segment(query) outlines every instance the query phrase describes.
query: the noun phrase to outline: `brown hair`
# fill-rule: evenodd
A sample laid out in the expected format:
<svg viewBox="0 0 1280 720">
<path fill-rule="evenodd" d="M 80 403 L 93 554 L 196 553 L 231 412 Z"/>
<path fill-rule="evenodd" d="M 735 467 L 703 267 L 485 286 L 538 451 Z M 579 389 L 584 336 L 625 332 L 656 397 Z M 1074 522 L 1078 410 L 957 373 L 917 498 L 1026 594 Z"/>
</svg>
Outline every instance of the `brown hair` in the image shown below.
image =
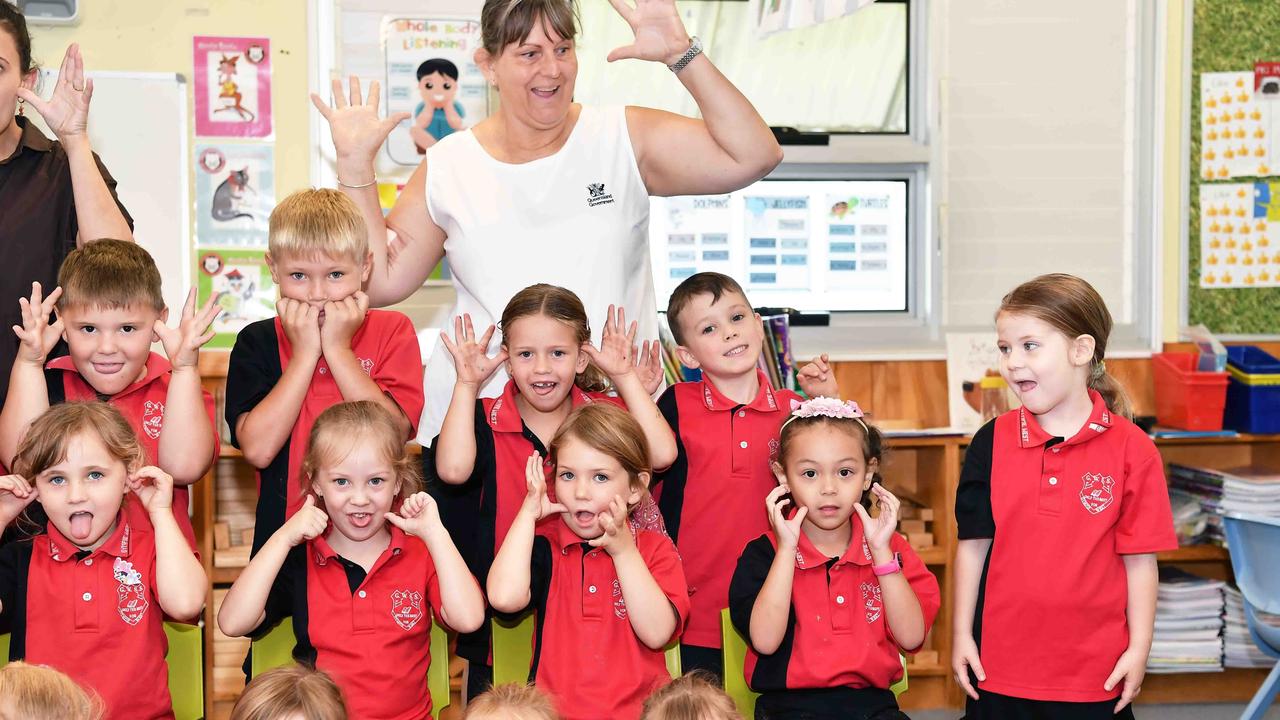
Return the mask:
<svg viewBox="0 0 1280 720">
<path fill-rule="evenodd" d="M 89 308 L 93 307 L 117 309 L 140 305 L 148 306 L 158 312 L 164 309 L 165 305 L 161 289 L 161 275 L 151 255 L 135 242 L 112 239 L 102 239 L 89 242 L 71 252 L 62 263 L 57 277 L 63 293 L 57 304 L 59 309 L 71 307 Z"/>
<path fill-rule="evenodd" d="M 309 258 L 321 254 L 337 258 L 352 259 L 363 266 L 370 253 L 367 228 L 359 207 L 343 193 L 332 189 L 308 189 L 293 193 L 280 202 L 271 213 L 269 221 L 268 250 L 274 261 L 278 262 L 285 256 Z"/>
<path fill-rule="evenodd" d="M 30 480 L 65 459 L 68 443 L 81 433 L 91 433 L 98 437 L 112 457 L 120 461 L 132 471 L 143 464 L 145 454 L 135 432 L 118 409 L 112 405 L 97 401 L 78 401 L 58 404 L 51 407 L 33 421 L 23 437 L 14 460 L 14 472 Z"/>
<path fill-rule="evenodd" d="M 590 447 L 615 459 L 628 474 L 632 489 L 646 490 L 644 484 L 638 480 L 641 473 L 652 474 L 647 441 L 643 431 L 637 420 L 629 413 L 616 405 L 606 402 L 592 402 L 580 406 L 571 412 L 557 431 L 548 449 L 549 458 L 553 466 L 558 462 L 558 455 L 565 442 L 570 439 L 577 439 Z"/>
<path fill-rule="evenodd" d="M 0 697 L 5 700 L 14 717 L 23 720 L 100 720 L 105 714 L 103 704 L 97 695 L 80 687 L 66 675 L 53 668 L 16 661 L 0 667 Z"/>
<path fill-rule="evenodd" d="M 696 295 L 710 294 L 715 303 L 726 293 L 736 293 L 746 299 L 746 295 L 739 283 L 731 277 L 717 272 L 699 272 L 685 279 L 675 288 L 670 296 L 666 312 L 667 320 L 675 342 L 679 345 L 685 345 L 685 339 L 679 316 Z"/>
<path fill-rule="evenodd" d="M 339 462 L 349 453 L 356 443 L 364 441 L 380 443 L 384 458 L 390 461 L 392 468 L 401 484 L 400 497 L 405 498 L 422 489 L 420 466 L 408 454 L 402 429 L 390 412 L 376 402 L 365 400 L 335 404 L 324 410 L 317 418 L 310 432 L 306 451 L 302 460 L 299 483 L 302 494 L 310 492 L 310 480 L 321 467 Z"/>
<path fill-rule="evenodd" d="M 26 75 L 36 68 L 32 63 L 31 40 L 24 14 L 20 10 L 10 3 L 0 2 L 0 29 L 6 32 L 12 37 L 19 54 L 19 69 L 21 75 Z"/>
<path fill-rule="evenodd" d="M 559 720 L 559 716 L 549 698 L 534 686 L 506 683 L 494 687 L 468 702 L 464 718 L 500 718 L 504 720 Z"/>
<path fill-rule="evenodd" d="M 1056 273 L 1043 275 L 1022 284 L 1004 296 L 996 314 L 997 318 L 1002 314 L 1025 315 L 1036 318 L 1050 325 L 1071 339 L 1084 335 L 1090 335 L 1095 342 L 1087 387 L 1097 390 L 1110 410 L 1126 417 L 1132 417 L 1131 403 L 1122 386 L 1106 371 L 1104 361 L 1107 342 L 1113 326 L 1113 319 L 1104 301 L 1095 289 L 1086 280 L 1067 274 Z"/>
<path fill-rule="evenodd" d="M 682 676 L 656 691 L 645 700 L 640 720 L 743 720 L 733 701 L 720 686 L 715 677 L 706 671 L 697 670 Z"/>
<path fill-rule="evenodd" d="M 295 664 L 272 669 L 252 679 L 231 710 L 230 720 L 282 720 L 298 713 L 308 720 L 346 720 L 348 713 L 341 690 L 327 674 L 300 664 Z"/>
<path fill-rule="evenodd" d="M 523 43 L 537 24 L 541 24 L 549 36 L 572 40 L 578 33 L 579 20 L 577 6 L 570 0 L 486 0 L 481 11 L 481 29 L 482 47 L 495 58 L 510 44 Z"/>
<path fill-rule="evenodd" d="M 811 417 L 793 417 L 784 422 L 779 438 L 779 447 L 776 462 L 780 467 L 785 467 L 785 460 L 789 446 L 797 433 L 812 427 L 823 426 L 833 427 L 860 441 L 865 463 L 869 464 L 873 459 L 877 461 L 877 466 L 872 479 L 872 485 L 883 482 L 881 471 L 884 465 L 884 458 L 886 447 L 883 434 L 873 425 L 866 423 L 864 419 L 844 418 L 836 418 L 825 416 L 813 416 Z M 870 492 L 863 492 L 861 503 L 869 509 L 871 497 Z"/>
<path fill-rule="evenodd" d="M 580 345 L 591 341 L 591 331 L 586 310 L 580 298 L 570 290 L 549 284 L 540 283 L 525 288 L 516 293 L 506 305 L 499 322 L 499 328 L 502 332 L 502 345 L 507 348 L 507 334 L 514 323 L 521 318 L 533 316 L 543 316 L 565 324 L 573 330 L 576 342 Z M 594 364 L 588 363 L 586 369 L 578 375 L 575 384 L 585 391 L 604 391 L 608 386 L 607 377 Z"/>
</svg>

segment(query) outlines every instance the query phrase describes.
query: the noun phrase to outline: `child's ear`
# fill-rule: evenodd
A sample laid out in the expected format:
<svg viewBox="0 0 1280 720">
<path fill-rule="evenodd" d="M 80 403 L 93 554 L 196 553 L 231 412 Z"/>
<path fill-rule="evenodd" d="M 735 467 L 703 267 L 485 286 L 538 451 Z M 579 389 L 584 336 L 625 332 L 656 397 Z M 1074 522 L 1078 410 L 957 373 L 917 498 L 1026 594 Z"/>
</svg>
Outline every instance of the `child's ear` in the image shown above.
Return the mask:
<svg viewBox="0 0 1280 720">
<path fill-rule="evenodd" d="M 648 488 L 650 480 L 650 473 L 646 472 L 642 472 L 637 474 L 634 482 L 631 486 L 631 490 L 627 499 L 627 504 L 628 508 L 632 508 L 640 502 L 643 494 L 643 490 Z"/>
<path fill-rule="evenodd" d="M 681 364 L 685 367 L 692 369 L 696 369 L 700 368 L 700 364 L 690 351 L 683 345 L 676 346 L 676 354 Z"/>
<path fill-rule="evenodd" d="M 575 374 L 579 374 L 585 371 L 590 363 L 590 358 L 586 352 L 580 348 L 575 367 Z M 589 340 L 588 342 L 583 344 L 589 344 Z"/>
<path fill-rule="evenodd" d="M 879 469 L 879 458 L 873 458 L 866 464 L 866 472 L 863 487 L 863 493 L 867 492 L 870 488 L 874 481 L 875 476 Z"/>
<path fill-rule="evenodd" d="M 787 485 L 787 478 L 783 467 L 778 461 L 772 461 L 770 464 L 770 468 L 778 482 L 779 485 Z"/>
<path fill-rule="evenodd" d="M 164 306 L 161 310 L 158 316 L 159 323 L 167 324 L 167 319 L 169 314 L 169 310 L 167 306 Z M 152 338 L 152 343 L 161 342 L 159 335 L 153 329 Z"/>
<path fill-rule="evenodd" d="M 1075 338 L 1072 342 L 1070 350 L 1070 358 L 1073 365 L 1078 366 L 1087 365 L 1092 361 L 1096 347 L 1096 341 L 1094 337 L 1086 333 Z"/>
<path fill-rule="evenodd" d="M 264 258 L 268 266 L 273 284 L 279 287 L 278 269 L 275 261 L 269 252 L 264 254 Z"/>
<path fill-rule="evenodd" d="M 372 251 L 369 251 L 362 266 L 361 277 L 361 284 L 367 283 L 370 277 L 373 264 L 373 256 Z"/>
</svg>

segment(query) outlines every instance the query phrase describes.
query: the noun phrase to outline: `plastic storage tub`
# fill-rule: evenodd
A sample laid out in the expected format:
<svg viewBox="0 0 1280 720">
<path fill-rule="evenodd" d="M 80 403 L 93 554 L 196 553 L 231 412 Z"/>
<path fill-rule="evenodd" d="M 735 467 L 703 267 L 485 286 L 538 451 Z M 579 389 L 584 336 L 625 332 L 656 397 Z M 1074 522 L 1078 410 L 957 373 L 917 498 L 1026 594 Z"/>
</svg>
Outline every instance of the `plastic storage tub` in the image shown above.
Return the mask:
<svg viewBox="0 0 1280 720">
<path fill-rule="evenodd" d="M 1196 371 L 1198 356 L 1194 353 L 1154 353 L 1152 357 L 1157 421 L 1160 426 L 1186 430 L 1222 430 L 1229 373 Z"/>
<path fill-rule="evenodd" d="M 1224 426 L 1238 431 L 1252 433 L 1280 433 L 1280 361 L 1256 346 L 1234 346 L 1227 349 L 1229 382 L 1227 387 Z"/>
</svg>

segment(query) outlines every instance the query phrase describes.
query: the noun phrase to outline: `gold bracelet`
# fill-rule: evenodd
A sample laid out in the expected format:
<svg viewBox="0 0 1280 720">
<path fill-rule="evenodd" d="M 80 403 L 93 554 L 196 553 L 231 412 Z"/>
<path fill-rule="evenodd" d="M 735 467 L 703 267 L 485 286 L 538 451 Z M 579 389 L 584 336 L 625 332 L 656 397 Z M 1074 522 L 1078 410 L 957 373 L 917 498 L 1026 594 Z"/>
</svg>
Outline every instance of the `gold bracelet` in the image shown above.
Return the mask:
<svg viewBox="0 0 1280 720">
<path fill-rule="evenodd" d="M 375 174 L 375 178 L 369 182 L 363 184 L 355 185 L 348 184 L 344 182 L 339 178 L 337 178 L 337 185 L 351 189 L 359 189 L 369 187 L 375 185 L 377 181 Z"/>
</svg>

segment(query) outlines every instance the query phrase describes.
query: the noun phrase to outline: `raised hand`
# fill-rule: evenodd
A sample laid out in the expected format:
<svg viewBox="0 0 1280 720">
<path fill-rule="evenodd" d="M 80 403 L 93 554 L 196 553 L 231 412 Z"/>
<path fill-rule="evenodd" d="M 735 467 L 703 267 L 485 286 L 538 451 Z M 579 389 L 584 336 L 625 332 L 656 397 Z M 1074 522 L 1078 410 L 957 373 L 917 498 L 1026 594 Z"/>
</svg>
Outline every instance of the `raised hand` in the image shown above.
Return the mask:
<svg viewBox="0 0 1280 720">
<path fill-rule="evenodd" d="M 635 370 L 644 388 L 648 394 L 653 395 L 661 387 L 665 373 L 661 360 L 659 340 L 650 341 L 646 340 L 637 352 L 633 346 L 633 354 L 635 358 Z"/>
<path fill-rule="evenodd" d="M 324 304 L 324 321 L 320 328 L 322 353 L 327 353 L 337 350 L 351 349 L 352 339 L 363 323 L 369 306 L 369 297 L 362 291 L 356 291 L 352 295 L 337 301 L 331 301 Z"/>
<path fill-rule="evenodd" d="M 171 365 L 174 369 L 183 368 L 192 368 L 197 366 L 199 349 L 215 336 L 215 332 L 210 325 L 223 310 L 218 304 L 219 294 L 212 294 L 197 314 L 195 310 L 196 288 L 192 287 L 187 297 L 178 326 L 170 327 L 158 318 L 152 327 L 160 339 Z"/>
<path fill-rule="evenodd" d="M 834 398 L 839 398 L 839 389 L 827 354 L 823 353 L 820 357 L 805 365 L 799 370 L 797 377 L 801 390 L 810 398 L 822 396 Z"/>
<path fill-rule="evenodd" d="M 601 339 L 601 344 L 598 350 L 588 342 L 582 344 L 582 349 L 597 367 L 616 383 L 617 379 L 635 371 L 635 366 L 632 359 L 633 350 L 639 323 L 633 321 L 628 329 L 626 325 L 624 309 L 610 304 Z"/>
<path fill-rule="evenodd" d="M 308 303 L 290 298 L 280 298 L 275 305 L 293 356 L 317 359 L 321 356 L 322 348 L 318 309 Z"/>
<path fill-rule="evenodd" d="M 869 548 L 873 550 L 879 549 L 883 550 L 889 548 L 891 538 L 897 525 L 900 510 L 900 501 L 891 493 L 879 484 L 873 484 L 870 491 L 875 497 L 879 510 L 877 517 L 873 519 L 860 503 L 856 504 L 854 508 L 863 523 L 864 532 Z"/>
<path fill-rule="evenodd" d="M 338 159 L 354 158 L 371 162 L 391 131 L 401 122 L 411 117 L 411 113 L 405 112 L 396 113 L 386 118 L 379 118 L 380 89 L 378 81 L 371 81 L 367 98 L 362 103 L 360 80 L 353 75 L 349 79 L 349 97 L 344 97 L 341 80 L 333 79 L 333 106 L 328 105 L 315 93 L 310 96 L 314 105 L 328 123 Z M 351 178 L 346 182 L 361 183 L 366 182 L 364 178 Z"/>
<path fill-rule="evenodd" d="M 602 535 L 588 542 L 592 547 L 602 547 L 612 557 L 617 557 L 635 548 L 635 541 L 628 522 L 628 512 L 626 504 L 620 496 L 614 496 L 610 502 L 609 510 L 598 514 L 597 522 L 602 531 Z"/>
<path fill-rule="evenodd" d="M 0 529 L 6 527 L 18 517 L 37 497 L 37 492 L 34 486 L 21 476 L 17 475 L 5 475 L 0 477 Z"/>
<path fill-rule="evenodd" d="M 477 387 L 484 383 L 508 357 L 505 348 L 500 348 L 497 354 L 491 357 L 487 355 L 487 348 L 495 331 L 495 325 L 491 324 L 477 341 L 470 314 L 465 314 L 454 318 L 454 339 L 450 339 L 447 333 L 441 332 L 441 338 L 446 348 L 453 358 L 457 376 L 457 382 Z"/>
<path fill-rule="evenodd" d="M 635 8 L 628 4 L 627 0 L 609 0 L 612 6 L 630 26 L 635 37 L 634 44 L 613 49 L 606 58 L 609 62 L 629 58 L 662 62 L 668 65 L 674 64 L 690 48 L 690 38 L 679 15 L 674 0 L 635 0 Z"/>
<path fill-rule="evenodd" d="M 62 288 L 56 287 L 47 298 L 43 297 L 40 282 L 32 282 L 31 298 L 19 298 L 23 325 L 11 326 L 20 341 L 17 357 L 18 361 L 29 363 L 43 367 L 45 361 L 62 334 L 64 326 L 60 317 L 50 324 L 49 320 L 62 293 Z"/>
<path fill-rule="evenodd" d="M 522 505 L 520 512 L 532 518 L 535 523 L 553 514 L 569 512 L 563 504 L 551 502 L 548 497 L 545 476 L 543 472 L 541 456 L 535 451 L 528 459 L 526 465 L 526 475 L 527 493 Z"/>
<path fill-rule="evenodd" d="M 399 514 L 389 512 L 384 515 L 386 520 L 407 534 L 415 536 L 425 541 L 427 533 L 433 528 L 442 527 L 436 502 L 428 493 L 419 491 L 403 501 Z"/>
<path fill-rule="evenodd" d="M 49 128 L 64 145 L 70 140 L 87 137 L 87 124 L 89 104 L 93 93 L 93 80 L 84 78 L 84 64 L 78 45 L 74 42 L 67 49 L 60 68 L 58 79 L 50 99 L 46 101 L 33 91 L 22 87 L 17 88 L 17 94 L 40 114 Z"/>
<path fill-rule="evenodd" d="M 768 494 L 765 500 L 771 526 L 778 541 L 779 550 L 793 551 L 797 547 L 801 529 L 801 525 L 808 511 L 807 507 L 801 507 L 789 521 L 784 514 L 786 507 L 792 504 L 790 499 L 782 497 L 790 492 L 789 487 L 785 485 L 779 485 Z"/>
<path fill-rule="evenodd" d="M 329 519 L 326 513 L 316 505 L 316 500 L 314 494 L 308 493 L 304 499 L 303 506 L 277 531 L 286 541 L 291 548 L 323 534 L 328 526 Z"/>
<path fill-rule="evenodd" d="M 170 511 L 172 503 L 173 480 L 171 476 L 156 466 L 144 466 L 128 476 L 126 481 L 129 488 L 139 499 L 148 513 L 153 515 L 162 511 L 166 512 Z"/>
</svg>

